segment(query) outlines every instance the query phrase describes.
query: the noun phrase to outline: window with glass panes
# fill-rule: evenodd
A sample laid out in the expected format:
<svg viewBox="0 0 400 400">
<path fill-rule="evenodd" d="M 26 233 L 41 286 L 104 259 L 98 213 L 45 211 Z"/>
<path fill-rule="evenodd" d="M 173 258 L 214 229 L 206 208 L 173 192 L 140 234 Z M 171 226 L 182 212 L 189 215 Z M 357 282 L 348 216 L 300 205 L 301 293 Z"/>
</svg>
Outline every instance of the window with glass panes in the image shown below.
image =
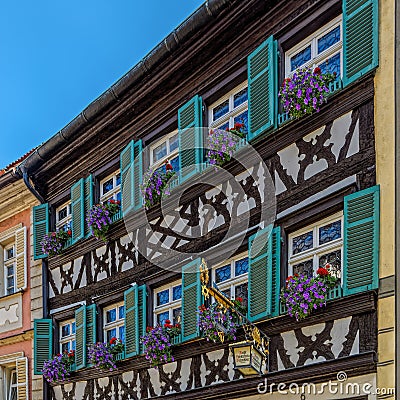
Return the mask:
<svg viewBox="0 0 400 400">
<path fill-rule="evenodd" d="M 59 339 L 60 347 L 60 352 L 62 353 L 66 351 L 68 352 L 75 349 L 76 342 L 75 338 L 76 328 L 75 320 L 71 318 L 71 320 L 61 322 L 59 325 L 60 333 Z"/>
<path fill-rule="evenodd" d="M 240 85 L 222 97 L 216 102 L 210 105 L 209 110 L 209 127 L 215 129 L 227 130 L 234 127 L 235 123 L 240 123 L 244 124 L 244 131 L 248 132 L 248 96 L 247 81 Z"/>
<path fill-rule="evenodd" d="M 288 76 L 292 75 L 296 69 L 306 67 L 314 68 L 318 66 L 323 73 L 330 72 L 335 73 L 338 78 L 342 75 L 342 65 L 343 61 L 342 48 L 342 17 L 340 16 L 317 31 L 285 53 L 285 75 Z"/>
<path fill-rule="evenodd" d="M 11 368 L 7 368 L 6 370 L 5 368 L 5 375 L 3 379 L 5 379 L 4 387 L 6 392 L 5 395 L 5 399 L 8 400 L 17 400 L 17 389 L 18 385 L 17 378 L 17 373 L 15 368 L 9 369 Z"/>
<path fill-rule="evenodd" d="M 124 304 L 125 303 L 121 302 L 107 307 L 103 309 L 104 327 L 104 339 L 108 342 L 114 337 L 121 340 L 125 344 L 125 309 Z"/>
<path fill-rule="evenodd" d="M 100 181 L 100 201 L 103 203 L 107 201 L 112 199 L 114 200 L 121 201 L 121 178 L 120 171 L 118 170 Z"/>
<path fill-rule="evenodd" d="M 71 201 L 69 201 L 56 208 L 56 230 L 62 230 L 66 231 L 71 228 L 71 222 L 72 218 L 71 209 Z"/>
<path fill-rule="evenodd" d="M 154 290 L 154 325 L 163 325 L 166 320 L 170 320 L 172 324 L 181 323 L 181 308 L 182 288 L 181 281 L 176 281 L 168 285 L 163 286 Z"/>
<path fill-rule="evenodd" d="M 248 292 L 248 273 L 249 261 L 246 253 L 233 258 L 217 266 L 212 268 L 212 281 L 215 282 L 219 290 L 231 299 L 235 299 L 239 297 L 243 299 L 243 305 L 247 308 Z"/>
<path fill-rule="evenodd" d="M 179 142 L 178 133 L 179 132 L 175 131 L 167 135 L 150 147 L 150 164 L 154 170 L 160 170 L 166 173 L 166 162 L 168 161 L 172 167 L 175 172 L 179 171 Z"/>
<path fill-rule="evenodd" d="M 300 274 L 304 274 L 310 277 L 314 275 L 319 267 L 325 267 L 327 263 L 331 265 L 331 271 L 336 277 L 340 278 L 341 274 L 343 251 L 343 214 L 339 213 L 293 233 L 289 235 L 289 252 L 288 275 Z"/>
<path fill-rule="evenodd" d="M 13 243 L 4 247 L 4 273 L 5 291 L 5 295 L 9 295 L 15 293 L 16 283 L 15 275 L 16 263 L 15 244 Z"/>
</svg>

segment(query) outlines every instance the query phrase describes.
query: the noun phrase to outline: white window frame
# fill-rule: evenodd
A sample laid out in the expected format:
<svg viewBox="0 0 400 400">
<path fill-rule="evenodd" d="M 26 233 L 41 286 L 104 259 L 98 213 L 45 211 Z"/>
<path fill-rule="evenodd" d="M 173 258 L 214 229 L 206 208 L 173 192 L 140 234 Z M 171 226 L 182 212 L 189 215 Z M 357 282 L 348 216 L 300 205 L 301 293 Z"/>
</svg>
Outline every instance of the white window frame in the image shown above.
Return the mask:
<svg viewBox="0 0 400 400">
<path fill-rule="evenodd" d="M 107 201 L 112 199 L 117 200 L 117 196 L 121 191 L 121 184 L 116 185 L 117 179 L 117 177 L 120 173 L 120 169 L 117 170 L 100 181 L 100 201 L 101 203 L 105 203 Z M 112 189 L 106 193 L 103 193 L 103 184 L 109 180 L 112 179 L 113 181 L 113 189 Z"/>
<path fill-rule="evenodd" d="M 242 113 L 248 109 L 248 100 L 241 104 L 235 108 L 234 105 L 234 95 L 244 89 L 248 87 L 248 81 L 246 80 L 226 94 L 218 99 L 217 101 L 211 104 L 208 108 L 209 125 L 210 129 L 216 129 L 221 126 L 228 122 L 230 129 L 234 127 L 234 118 Z M 222 103 L 227 100 L 229 100 L 229 112 L 226 114 L 213 121 L 213 110 Z"/>
<path fill-rule="evenodd" d="M 71 204 L 71 200 L 68 200 L 68 201 L 57 207 L 56 208 L 56 231 L 62 229 L 66 224 L 70 229 L 72 220 Z M 59 211 L 60 211 L 67 206 L 67 216 L 63 218 L 60 221 L 59 216 Z"/>
<path fill-rule="evenodd" d="M 285 53 L 285 77 L 291 77 L 295 71 L 291 71 L 291 57 L 298 53 L 300 51 L 311 45 L 311 59 L 297 68 L 314 68 L 325 60 L 330 58 L 340 52 L 340 58 L 341 62 L 340 69 L 340 75 L 343 76 L 343 33 L 342 14 L 319 29 L 295 46 L 286 52 Z M 331 30 L 337 27 L 340 26 L 340 41 L 335 44 L 318 55 L 318 39 L 323 36 Z"/>
<path fill-rule="evenodd" d="M 61 354 L 62 350 L 62 345 L 68 343 L 68 347 L 69 351 L 71 350 L 75 350 L 74 347 L 73 343 L 74 341 L 76 345 L 76 333 L 73 333 L 72 332 L 72 324 L 75 323 L 75 319 L 68 319 L 70 320 L 63 321 L 59 323 L 59 335 L 60 351 Z M 62 337 L 62 328 L 67 325 L 70 325 L 70 335 Z M 75 327 L 75 332 L 76 332 L 76 325 Z"/>
<path fill-rule="evenodd" d="M 288 248 L 288 276 L 293 275 L 293 265 L 312 259 L 313 261 L 313 268 L 314 276 L 319 266 L 319 257 L 330 252 L 340 250 L 341 252 L 341 269 L 338 278 L 342 277 L 343 259 L 343 242 L 344 226 L 343 212 L 339 212 L 313 224 L 307 226 L 288 235 L 288 239 L 289 243 Z M 319 243 L 319 236 L 318 232 L 319 228 L 339 220 L 341 221 L 341 238 L 329 242 L 321 245 Z M 293 247 L 292 238 L 299 236 L 312 230 L 313 232 L 313 248 L 293 255 Z"/>
<path fill-rule="evenodd" d="M 225 291 L 229 289 L 230 291 L 230 297 L 233 301 L 235 298 L 235 287 L 243 284 L 248 282 L 248 272 L 243 274 L 236 277 L 235 274 L 235 262 L 247 257 L 248 257 L 248 252 L 246 251 L 212 267 L 211 272 L 212 282 L 215 282 L 221 292 Z M 231 277 L 225 281 L 217 283 L 216 280 L 216 270 L 222 267 L 228 265 L 226 264 L 230 264 L 231 268 Z M 248 297 L 246 300 L 248 301 Z"/>
<path fill-rule="evenodd" d="M 125 318 L 119 318 L 119 307 L 124 306 L 125 308 L 125 304 L 124 301 L 122 301 L 117 303 L 113 303 L 113 304 L 103 308 L 103 327 L 104 341 L 108 340 L 107 339 L 107 332 L 110 330 L 115 328 L 116 332 L 115 338 L 122 340 L 120 337 L 119 328 L 125 326 Z M 113 310 L 111 309 L 116 309 L 116 320 L 112 322 L 108 323 L 107 322 L 107 311 Z M 126 312 L 124 308 L 124 316 Z"/>
<path fill-rule="evenodd" d="M 16 292 L 16 249 L 15 242 L 13 242 L 3 247 L 5 248 L 4 249 L 4 267 L 3 265 L 4 271 L 4 294 L 5 296 L 13 294 Z M 12 293 L 8 293 L 8 280 L 7 278 L 11 277 L 12 275 L 13 279 L 14 284 Z M 7 253 L 9 249 L 13 249 L 13 257 L 9 258 L 6 257 Z M 9 276 L 7 272 L 9 266 L 13 266 L 13 274 Z"/>
<path fill-rule="evenodd" d="M 154 169 L 152 170 L 156 170 L 162 166 L 168 160 L 170 161 L 179 155 L 179 144 L 177 149 L 170 151 L 170 139 L 174 136 L 178 134 L 178 130 L 174 130 L 174 131 L 166 135 L 161 139 L 156 142 L 150 146 L 150 166 Z M 155 161 L 154 158 L 153 151 L 162 144 L 165 142 L 166 143 L 167 151 L 167 152 L 166 156 L 165 156 L 159 160 Z M 179 138 L 178 136 L 178 140 L 179 142 Z"/>
<path fill-rule="evenodd" d="M 182 285 L 182 280 L 177 280 L 169 284 L 158 287 L 153 291 L 153 301 L 154 306 L 153 308 L 154 322 L 154 326 L 158 325 L 157 316 L 160 314 L 169 311 L 169 319 L 172 323 L 174 322 L 173 311 L 174 309 L 181 308 L 182 312 L 182 297 L 177 300 L 173 300 L 173 288 L 177 286 Z M 169 291 L 169 297 L 170 301 L 165 304 L 157 306 L 157 294 L 168 289 Z M 174 323 L 182 323 L 181 319 L 180 321 Z M 183 297 L 183 290 L 182 295 Z"/>
</svg>

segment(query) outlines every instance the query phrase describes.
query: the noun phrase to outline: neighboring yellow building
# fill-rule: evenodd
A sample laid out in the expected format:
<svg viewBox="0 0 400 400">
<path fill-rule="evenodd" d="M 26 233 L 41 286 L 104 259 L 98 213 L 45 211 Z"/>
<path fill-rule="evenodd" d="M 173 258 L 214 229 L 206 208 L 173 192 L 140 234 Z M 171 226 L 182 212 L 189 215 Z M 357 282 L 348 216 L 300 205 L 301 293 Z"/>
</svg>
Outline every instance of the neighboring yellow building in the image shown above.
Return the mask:
<svg viewBox="0 0 400 400">
<path fill-rule="evenodd" d="M 378 356 L 377 387 L 382 390 L 382 394 L 378 394 L 377 398 L 395 398 L 395 396 L 385 394 L 385 388 L 395 388 L 395 264 L 395 187 L 395 116 L 396 112 L 395 91 L 395 26 L 396 2 L 392 0 L 380 0 L 379 5 L 379 64 L 375 77 L 375 111 L 376 183 L 380 185 L 381 195 L 380 224 L 380 269 L 379 273 L 380 283 L 378 306 Z"/>
</svg>

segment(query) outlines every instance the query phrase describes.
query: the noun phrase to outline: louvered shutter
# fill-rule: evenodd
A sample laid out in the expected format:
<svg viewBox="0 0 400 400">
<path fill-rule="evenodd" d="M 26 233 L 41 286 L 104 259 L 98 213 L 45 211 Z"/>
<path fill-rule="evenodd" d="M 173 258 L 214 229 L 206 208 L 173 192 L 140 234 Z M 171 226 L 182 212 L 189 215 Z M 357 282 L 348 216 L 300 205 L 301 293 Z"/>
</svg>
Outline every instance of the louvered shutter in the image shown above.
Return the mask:
<svg viewBox="0 0 400 400">
<path fill-rule="evenodd" d="M 344 221 L 343 276 L 343 294 L 348 295 L 378 288 L 379 284 L 378 270 L 379 254 L 379 207 L 380 201 L 379 186 L 375 186 L 370 188 L 360 191 L 345 197 L 344 202 Z"/>
<path fill-rule="evenodd" d="M 121 153 L 120 158 L 121 182 L 122 204 L 122 211 L 124 216 L 131 211 L 139 209 L 142 205 L 142 197 L 140 191 L 140 185 L 142 181 L 143 171 L 143 164 L 142 143 L 141 139 L 137 142 L 131 141 Z"/>
<path fill-rule="evenodd" d="M 85 229 L 85 222 L 84 199 L 84 190 L 85 182 L 82 177 L 77 183 L 72 186 L 71 191 L 71 199 L 72 221 L 72 241 L 75 242 L 84 237 Z"/>
<path fill-rule="evenodd" d="M 86 366 L 86 358 L 87 354 L 86 343 L 86 306 L 84 305 L 75 311 L 76 335 L 76 341 L 75 360 L 77 370 Z"/>
<path fill-rule="evenodd" d="M 273 229 L 270 225 L 248 238 L 249 250 L 249 270 L 248 274 L 249 284 L 249 320 L 254 321 L 268 317 L 279 315 L 280 268 L 280 227 Z"/>
<path fill-rule="evenodd" d="M 346 86 L 374 68 L 378 66 L 378 53 L 379 49 L 378 36 L 378 0 L 343 0 L 342 4 L 343 12 L 343 53 L 344 57 L 343 68 L 343 84 Z"/>
<path fill-rule="evenodd" d="M 29 400 L 28 395 L 28 358 L 26 357 L 21 357 L 16 360 L 17 383 L 17 400 Z"/>
<path fill-rule="evenodd" d="M 96 343 L 96 326 L 97 328 L 96 319 L 97 312 L 95 303 L 86 307 L 86 346 Z"/>
<path fill-rule="evenodd" d="M 202 98 L 197 95 L 194 97 L 178 110 L 179 148 L 180 157 L 179 158 L 179 167 L 180 181 L 181 183 L 198 173 L 202 171 L 204 160 L 202 118 Z"/>
<path fill-rule="evenodd" d="M 197 324 L 197 320 L 198 316 L 197 312 L 202 303 L 202 298 L 200 276 L 200 269 L 201 259 L 199 258 L 189 263 L 182 268 L 182 321 L 181 325 L 182 331 L 182 341 L 186 341 L 198 337 L 200 333 Z"/>
<path fill-rule="evenodd" d="M 53 336 L 52 319 L 35 319 L 34 322 L 34 374 L 42 374 L 43 365 L 45 361 L 49 360 L 52 356 Z"/>
<path fill-rule="evenodd" d="M 49 231 L 49 211 L 48 204 L 46 203 L 41 205 L 33 207 L 33 239 L 34 255 L 34 259 L 39 259 L 44 258 L 48 255 L 42 253 L 42 248 L 41 244 L 40 244 L 44 237 Z"/>
<path fill-rule="evenodd" d="M 125 291 L 124 295 L 125 307 L 125 334 L 126 340 L 125 347 L 126 357 L 134 356 L 141 353 L 142 347 L 140 343 L 140 337 L 145 335 L 146 331 L 146 320 L 147 298 L 146 285 L 138 286 L 135 283 L 134 286 Z"/>
<path fill-rule="evenodd" d="M 17 230 L 15 234 L 16 261 L 16 285 L 18 290 L 23 290 L 27 287 L 26 276 L 27 251 L 26 236 L 26 227 Z"/>
<path fill-rule="evenodd" d="M 276 126 L 277 122 L 277 62 L 277 44 L 271 35 L 267 40 L 260 45 L 255 51 L 248 56 L 248 90 L 249 126 L 248 139 L 251 140 L 265 131 Z"/>
<path fill-rule="evenodd" d="M 84 181 L 84 212 L 83 216 L 84 228 L 84 236 L 86 237 L 90 236 L 91 232 L 89 228 L 86 220 L 88 212 L 93 205 L 93 184 L 92 175 L 89 175 Z"/>
</svg>

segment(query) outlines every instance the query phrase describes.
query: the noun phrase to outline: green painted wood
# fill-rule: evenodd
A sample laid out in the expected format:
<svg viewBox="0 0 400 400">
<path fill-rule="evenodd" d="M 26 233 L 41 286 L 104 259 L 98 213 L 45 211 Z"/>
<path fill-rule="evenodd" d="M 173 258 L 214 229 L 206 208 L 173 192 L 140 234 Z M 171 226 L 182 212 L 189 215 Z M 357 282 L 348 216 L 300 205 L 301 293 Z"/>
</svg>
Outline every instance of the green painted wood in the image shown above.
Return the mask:
<svg viewBox="0 0 400 400">
<path fill-rule="evenodd" d="M 72 186 L 71 191 L 71 204 L 72 224 L 71 228 L 72 232 L 72 242 L 74 243 L 83 238 L 85 231 L 85 219 L 84 196 L 84 190 L 85 182 L 83 178 L 82 178 Z"/>
<path fill-rule="evenodd" d="M 277 43 L 271 35 L 267 40 L 262 43 L 257 49 L 248 56 L 248 107 L 249 125 L 248 140 L 252 140 L 261 134 L 277 126 L 278 103 L 277 74 Z"/>
<path fill-rule="evenodd" d="M 201 259 L 198 258 L 185 265 L 182 269 L 182 321 L 181 325 L 182 333 L 182 342 L 192 340 L 200 335 L 199 329 L 197 325 L 197 320 L 198 316 L 197 312 L 202 303 L 202 298 L 200 276 L 200 269 Z"/>
<path fill-rule="evenodd" d="M 140 343 L 139 328 L 139 293 L 137 284 L 133 284 L 135 285 L 124 292 L 125 316 L 125 335 L 126 339 L 125 348 L 126 357 L 131 357 L 139 354 Z"/>
<path fill-rule="evenodd" d="M 344 202 L 344 232 L 343 265 L 343 295 L 349 295 L 370 290 L 377 289 L 379 285 L 378 269 L 379 265 L 379 220 L 380 194 L 379 185 L 357 192 L 345 197 Z"/>
<path fill-rule="evenodd" d="M 204 164 L 203 136 L 202 121 L 202 111 L 203 105 L 201 96 L 196 95 L 178 110 L 178 128 L 180 160 L 179 158 L 180 165 L 179 178 L 181 183 L 187 180 L 196 174 L 202 171 Z"/>
<path fill-rule="evenodd" d="M 86 367 L 87 359 L 87 354 L 86 331 L 86 306 L 84 305 L 75 311 L 76 334 L 75 335 L 76 342 L 75 359 L 76 369 L 80 369 Z"/>
<path fill-rule="evenodd" d="M 97 313 L 97 309 L 96 304 L 93 304 L 86 307 L 86 346 L 96 343 L 97 339 L 96 317 Z"/>
<path fill-rule="evenodd" d="M 49 210 L 48 203 L 46 203 L 41 205 L 33 207 L 33 239 L 34 255 L 34 259 L 40 259 L 48 256 L 42 252 L 42 248 L 41 244 L 40 244 L 44 237 L 49 231 Z"/>
<path fill-rule="evenodd" d="M 84 236 L 88 238 L 91 234 L 91 232 L 88 226 L 86 219 L 89 211 L 93 205 L 93 180 L 92 175 L 89 175 L 84 181 L 84 213 L 83 217 L 84 221 Z"/>
<path fill-rule="evenodd" d="M 343 85 L 346 86 L 378 66 L 379 41 L 378 16 L 378 0 L 342 0 L 343 16 Z"/>
<path fill-rule="evenodd" d="M 44 362 L 52 358 L 53 346 L 53 327 L 51 319 L 35 319 L 34 322 L 34 374 L 41 376 Z"/>
</svg>

